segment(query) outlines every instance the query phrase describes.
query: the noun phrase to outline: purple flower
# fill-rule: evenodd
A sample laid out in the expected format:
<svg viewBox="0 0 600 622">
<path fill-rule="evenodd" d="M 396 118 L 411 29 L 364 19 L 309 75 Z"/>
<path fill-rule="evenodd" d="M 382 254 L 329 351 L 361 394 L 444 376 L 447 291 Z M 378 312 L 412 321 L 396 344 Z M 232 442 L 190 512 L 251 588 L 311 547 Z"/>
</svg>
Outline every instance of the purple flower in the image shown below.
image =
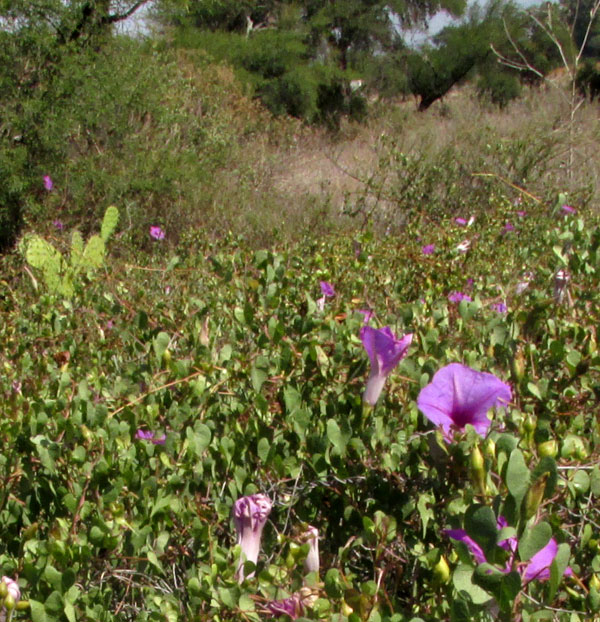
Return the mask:
<svg viewBox="0 0 600 622">
<path fill-rule="evenodd" d="M 303 615 L 303 608 L 300 595 L 298 594 L 293 594 L 293 595 L 285 599 L 270 602 L 266 604 L 266 607 L 269 612 L 274 615 L 288 615 L 293 620 L 295 620 Z"/>
<path fill-rule="evenodd" d="M 163 229 L 159 226 L 151 226 L 150 229 L 150 235 L 153 239 L 158 240 L 163 240 L 165 236 L 165 233 Z"/>
<path fill-rule="evenodd" d="M 470 296 L 461 292 L 457 291 L 452 291 L 448 296 L 448 300 L 453 303 L 458 303 L 464 300 L 469 302 L 472 300 Z"/>
<path fill-rule="evenodd" d="M 509 222 L 507 222 L 504 226 L 502 232 L 504 234 L 506 234 L 515 230 L 515 227 Z"/>
<path fill-rule="evenodd" d="M 518 570 L 524 580 L 528 582 L 535 579 L 540 580 L 548 580 L 550 576 L 550 567 L 558 552 L 558 545 L 555 539 L 551 538 L 547 545 L 539 551 L 527 562 L 518 564 Z M 478 564 L 487 562 L 483 550 L 464 530 L 445 530 L 444 534 L 457 541 L 463 542 L 472 554 Z M 498 543 L 499 546 L 509 552 L 510 556 L 504 568 L 500 569 L 504 573 L 510 572 L 514 565 L 518 548 L 518 541 L 516 537 L 512 536 Z M 500 515 L 497 520 L 497 526 L 499 530 L 508 525 L 506 519 Z M 564 571 L 567 576 L 572 574 L 572 570 L 568 568 Z"/>
<path fill-rule="evenodd" d="M 65 228 L 64 227 L 63 223 L 59 220 L 55 220 L 54 222 L 53 220 L 53 224 L 57 230 L 61 231 Z"/>
<path fill-rule="evenodd" d="M 51 191 L 53 188 L 53 183 L 52 178 L 48 175 L 44 175 L 43 177 L 43 181 L 44 187 L 47 191 Z"/>
<path fill-rule="evenodd" d="M 241 546 L 241 555 L 236 572 L 236 576 L 240 584 L 244 579 L 244 563 L 249 560 L 256 565 L 259 551 L 262 532 L 272 506 L 271 500 L 265 494 L 257 494 L 243 497 L 235 502 L 233 510 L 234 521 L 237 533 L 237 544 Z M 248 574 L 248 578 L 252 577 L 254 573 Z"/>
<path fill-rule="evenodd" d="M 20 589 L 16 581 L 11 578 L 7 576 L 2 576 L 1 582 L 6 585 L 9 595 L 14 599 L 15 603 L 20 600 L 21 594 Z M 2 614 L 4 614 L 4 608 L 2 608 Z"/>
<path fill-rule="evenodd" d="M 143 440 L 147 440 L 151 441 L 154 445 L 164 445 L 166 440 L 166 434 L 163 433 L 160 437 L 157 437 L 155 432 L 144 430 L 139 428 L 136 433 L 136 438 Z"/>
<path fill-rule="evenodd" d="M 336 293 L 332 284 L 328 282 L 324 281 L 320 281 L 320 288 L 322 293 L 324 297 L 331 297 L 335 296 Z"/>
<path fill-rule="evenodd" d="M 456 217 L 458 218 L 455 218 L 455 223 L 461 226 L 466 226 L 468 221 L 464 218 L 460 217 Z"/>
<path fill-rule="evenodd" d="M 471 424 L 482 437 L 486 434 L 491 422 L 486 413 L 493 407 L 505 407 L 512 397 L 511 388 L 491 373 L 477 371 L 458 363 L 452 363 L 438 370 L 429 384 L 421 390 L 417 400 L 418 407 L 431 422 L 442 427 L 445 438 L 449 443 L 452 439 L 454 430 L 464 430 L 467 424 Z"/>
<path fill-rule="evenodd" d="M 367 309 L 362 309 L 364 310 L 358 310 L 357 312 L 363 315 L 364 319 L 363 323 L 366 324 L 371 320 L 374 314 L 375 313 L 371 310 Z"/>
<path fill-rule="evenodd" d="M 493 303 L 490 305 L 492 310 L 493 310 L 501 314 L 502 314 L 506 313 L 508 309 L 507 308 L 506 304 L 503 302 L 499 302 L 497 303 Z"/>
<path fill-rule="evenodd" d="M 563 205 L 562 204 L 561 209 L 564 214 L 572 214 L 576 212 L 576 208 L 573 207 L 568 205 Z"/>
<path fill-rule="evenodd" d="M 371 371 L 363 398 L 369 405 L 375 405 L 383 388 L 386 378 L 405 355 L 412 341 L 413 335 L 408 333 L 401 339 L 397 339 L 388 326 L 381 329 L 375 329 L 369 326 L 362 326 L 360 333 L 360 338 L 371 362 Z"/>
<path fill-rule="evenodd" d="M 434 253 L 435 249 L 435 245 L 433 244 L 429 244 L 422 247 L 422 253 L 425 255 L 430 255 Z"/>
<path fill-rule="evenodd" d="M 526 211 L 522 210 L 518 210 L 516 213 L 518 216 L 522 218 L 526 216 Z"/>
</svg>

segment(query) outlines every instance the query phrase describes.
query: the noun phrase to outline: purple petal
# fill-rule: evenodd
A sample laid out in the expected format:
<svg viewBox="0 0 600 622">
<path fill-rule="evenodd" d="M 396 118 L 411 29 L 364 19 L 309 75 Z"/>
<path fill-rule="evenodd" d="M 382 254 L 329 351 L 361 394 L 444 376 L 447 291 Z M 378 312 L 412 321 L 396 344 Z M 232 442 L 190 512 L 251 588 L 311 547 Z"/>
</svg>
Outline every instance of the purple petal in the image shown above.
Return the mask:
<svg viewBox="0 0 600 622">
<path fill-rule="evenodd" d="M 509 386 L 490 373 L 477 371 L 458 363 L 452 363 L 439 370 L 434 376 L 431 383 L 422 389 L 417 400 L 418 407 L 431 422 L 442 427 L 446 440 L 452 439 L 452 428 L 462 430 L 470 423 L 481 436 L 485 436 L 491 422 L 486 413 L 494 406 L 503 406 L 511 400 L 512 394 Z"/>
<path fill-rule="evenodd" d="M 372 318 L 374 314 L 374 312 L 370 310 L 366 309 L 356 311 L 364 316 L 364 324 L 368 324 L 368 323 Z"/>
<path fill-rule="evenodd" d="M 530 559 L 525 568 L 523 575 L 524 581 L 530 581 L 534 579 L 541 580 L 546 580 L 550 578 L 550 566 L 557 555 L 558 545 L 555 539 L 551 538 L 547 545 L 539 551 Z"/>
<path fill-rule="evenodd" d="M 138 429 L 136 433 L 136 437 L 139 439 L 144 440 L 151 440 L 155 437 L 153 432 L 141 429 Z"/>
<path fill-rule="evenodd" d="M 323 296 L 327 297 L 331 297 L 335 296 L 336 293 L 332 284 L 328 282 L 322 281 L 320 281 L 320 286 Z"/>
<path fill-rule="evenodd" d="M 43 175 L 43 181 L 44 187 L 47 191 L 51 191 L 53 188 L 53 181 L 49 175 L 45 175 L 44 177 Z"/>
<path fill-rule="evenodd" d="M 360 333 L 360 338 L 370 359 L 372 367 L 372 371 L 377 374 L 387 376 L 405 355 L 412 341 L 413 335 L 409 334 L 398 340 L 388 326 L 380 329 L 375 329 L 369 326 L 362 326 Z"/>
<path fill-rule="evenodd" d="M 468 302 L 472 301 L 471 297 L 468 295 L 458 291 L 453 291 L 448 295 L 448 299 L 450 302 L 457 303 L 461 302 L 463 300 L 470 301 Z"/>
<path fill-rule="evenodd" d="M 572 214 L 576 212 L 576 209 L 571 206 L 567 205 L 562 205 L 561 208 L 562 212 L 566 214 Z"/>
<path fill-rule="evenodd" d="M 506 304 L 502 302 L 497 302 L 499 303 L 495 303 L 491 304 L 491 309 L 501 314 L 503 314 L 507 312 L 507 308 Z"/>
<path fill-rule="evenodd" d="M 161 240 L 165 238 L 165 233 L 160 226 L 151 226 L 150 229 L 150 235 L 153 239 L 157 240 Z"/>
<path fill-rule="evenodd" d="M 435 245 L 433 244 L 429 244 L 422 247 L 422 253 L 425 255 L 429 255 L 434 253 L 435 249 Z"/>
<path fill-rule="evenodd" d="M 58 220 L 54 220 L 56 221 L 53 221 L 53 224 L 57 230 L 63 230 L 64 226 L 62 222 Z"/>
<path fill-rule="evenodd" d="M 466 226 L 468 221 L 464 218 L 460 217 L 456 217 L 458 218 L 455 218 L 455 223 L 461 226 Z"/>
<path fill-rule="evenodd" d="M 467 534 L 465 530 L 459 529 L 457 530 L 444 530 L 443 533 L 449 537 L 457 541 L 463 542 L 467 547 L 474 557 L 478 564 L 484 563 L 487 561 L 481 547 L 471 538 Z"/>
</svg>

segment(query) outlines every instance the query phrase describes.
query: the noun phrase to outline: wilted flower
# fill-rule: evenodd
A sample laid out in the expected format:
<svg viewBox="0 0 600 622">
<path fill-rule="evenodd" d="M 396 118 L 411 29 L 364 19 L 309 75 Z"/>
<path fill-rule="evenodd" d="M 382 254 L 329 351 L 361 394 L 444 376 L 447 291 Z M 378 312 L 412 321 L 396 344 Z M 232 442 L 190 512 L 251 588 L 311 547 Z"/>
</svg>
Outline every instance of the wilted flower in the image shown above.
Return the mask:
<svg viewBox="0 0 600 622">
<path fill-rule="evenodd" d="M 467 252 L 471 245 L 471 241 L 467 239 L 465 240 L 464 240 L 456 246 L 456 249 L 460 252 Z"/>
<path fill-rule="evenodd" d="M 43 181 L 44 187 L 47 191 L 51 191 L 53 188 L 53 182 L 52 178 L 48 175 L 44 175 L 43 177 Z"/>
<path fill-rule="evenodd" d="M 269 612 L 274 615 L 288 615 L 293 620 L 294 620 L 303 615 L 303 608 L 300 595 L 298 594 L 294 594 L 286 599 L 272 601 L 266 604 L 266 607 Z"/>
<path fill-rule="evenodd" d="M 309 543 L 309 551 L 304 563 L 304 568 L 307 573 L 314 572 L 318 573 L 320 564 L 319 557 L 319 553 L 318 538 L 319 534 L 317 529 L 310 525 L 305 536 L 306 541 Z"/>
<path fill-rule="evenodd" d="M 492 310 L 493 310 L 501 314 L 502 314 L 506 313 L 508 309 L 507 308 L 506 304 L 503 302 L 499 302 L 497 303 L 493 303 L 490 305 Z"/>
<path fill-rule="evenodd" d="M 550 567 L 558 552 L 558 545 L 555 539 L 551 538 L 546 546 L 539 551 L 526 562 L 517 564 L 517 570 L 526 582 L 533 580 L 546 580 L 550 578 Z M 456 530 L 445 530 L 444 534 L 455 540 L 462 542 L 466 545 L 478 564 L 488 562 L 481 547 L 461 529 Z M 501 572 L 507 573 L 511 571 L 515 562 L 518 549 L 518 540 L 514 535 L 504 540 L 498 542 L 498 546 L 509 552 L 510 556 Z M 497 520 L 497 526 L 499 530 L 508 525 L 505 518 L 501 516 Z M 571 568 L 565 569 L 565 575 L 572 575 Z"/>
<path fill-rule="evenodd" d="M 568 292 L 567 287 L 570 280 L 570 274 L 566 270 L 562 269 L 556 273 L 554 280 L 554 289 L 553 294 L 555 302 L 561 303 Z"/>
<path fill-rule="evenodd" d="M 429 255 L 434 253 L 435 249 L 435 245 L 433 244 L 429 244 L 422 247 L 422 253 L 425 255 Z"/>
<path fill-rule="evenodd" d="M 255 494 L 248 496 L 242 497 L 235 502 L 233 511 L 234 521 L 237 533 L 237 544 L 241 546 L 242 554 L 235 575 L 240 583 L 244 580 L 244 563 L 249 560 L 256 565 L 258 557 L 262 532 L 272 506 L 271 500 L 265 494 Z M 247 576 L 252 578 L 254 572 Z"/>
<path fill-rule="evenodd" d="M 54 222 L 53 220 L 53 224 L 58 231 L 59 229 L 59 231 L 64 229 L 64 227 L 63 223 L 59 220 L 55 220 Z"/>
<path fill-rule="evenodd" d="M 452 291 L 448 296 L 448 300 L 453 303 L 458 303 L 464 300 L 469 302 L 472 300 L 470 296 L 462 292 L 456 291 Z"/>
<path fill-rule="evenodd" d="M 576 212 L 576 208 L 573 207 L 568 205 L 563 205 L 562 204 L 561 209 L 564 214 L 572 214 Z"/>
<path fill-rule="evenodd" d="M 417 400 L 418 407 L 431 422 L 442 427 L 445 439 L 450 443 L 455 429 L 464 430 L 467 424 L 471 424 L 481 436 L 485 436 L 491 422 L 486 413 L 493 407 L 504 407 L 512 398 L 511 388 L 491 373 L 477 371 L 458 363 L 452 363 L 438 370 L 429 384 L 421 390 Z"/>
<path fill-rule="evenodd" d="M 412 341 L 413 335 L 408 333 L 401 339 L 397 339 L 388 326 L 381 329 L 375 329 L 369 326 L 362 326 L 360 333 L 360 337 L 371 362 L 371 371 L 363 398 L 370 405 L 375 405 L 383 388 L 386 378 L 405 355 Z"/>
<path fill-rule="evenodd" d="M 153 239 L 158 240 L 163 240 L 165 236 L 165 233 L 163 229 L 159 226 L 151 226 L 150 229 L 150 235 Z"/>
<path fill-rule="evenodd" d="M 143 440 L 147 440 L 151 441 L 154 445 L 161 445 L 165 444 L 166 438 L 166 434 L 163 433 L 160 437 L 157 437 L 155 432 L 144 430 L 139 428 L 136 433 L 136 438 Z"/>
</svg>

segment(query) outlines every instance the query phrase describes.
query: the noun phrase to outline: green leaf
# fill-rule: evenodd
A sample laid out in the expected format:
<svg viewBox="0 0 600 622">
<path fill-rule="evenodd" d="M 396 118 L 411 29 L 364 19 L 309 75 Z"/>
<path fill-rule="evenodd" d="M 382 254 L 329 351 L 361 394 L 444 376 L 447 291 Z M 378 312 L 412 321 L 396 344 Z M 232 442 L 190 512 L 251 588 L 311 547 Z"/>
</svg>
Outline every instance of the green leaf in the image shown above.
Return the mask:
<svg viewBox="0 0 600 622">
<path fill-rule="evenodd" d="M 270 447 L 269 440 L 263 437 L 258 442 L 257 449 L 257 453 L 262 463 L 266 463 L 268 458 Z"/>
<path fill-rule="evenodd" d="M 62 261 L 62 254 L 52 246 L 49 242 L 38 236 L 34 236 L 29 241 L 26 248 L 25 257 L 27 261 L 32 267 L 45 270 L 50 263 L 56 272 L 60 272 Z"/>
<path fill-rule="evenodd" d="M 47 618 L 44 606 L 41 602 L 34 600 L 29 599 L 30 610 L 31 614 L 32 622 L 47 622 Z"/>
<path fill-rule="evenodd" d="M 511 453 L 508 463 L 506 473 L 506 484 L 509 491 L 515 500 L 517 508 L 519 508 L 523 499 L 529 488 L 530 482 L 530 474 L 524 459 L 522 452 L 518 449 L 514 449 Z"/>
<path fill-rule="evenodd" d="M 467 534 L 480 545 L 485 553 L 491 552 L 495 548 L 498 533 L 497 524 L 497 520 L 492 509 L 489 506 L 477 504 L 469 507 L 465 514 L 465 519 L 464 523 Z"/>
<path fill-rule="evenodd" d="M 519 542 L 518 549 L 520 558 L 522 562 L 529 561 L 533 556 L 547 545 L 552 535 L 552 530 L 549 524 L 545 522 L 541 522 L 531 528 L 524 531 Z"/>
<path fill-rule="evenodd" d="M 348 439 L 345 437 L 336 421 L 332 419 L 327 420 L 327 436 L 329 440 L 336 450 L 339 455 L 344 456 Z"/>
<path fill-rule="evenodd" d="M 470 601 L 477 605 L 481 605 L 490 601 L 491 597 L 487 592 L 473 582 L 473 569 L 470 565 L 459 564 L 453 574 L 453 582 L 454 586 L 460 595 Z"/>
<path fill-rule="evenodd" d="M 590 477 L 586 471 L 582 469 L 578 469 L 575 473 L 573 477 L 572 484 L 573 488 L 578 495 L 585 495 L 590 488 Z"/>
<path fill-rule="evenodd" d="M 167 349 L 169 345 L 170 341 L 170 336 L 164 332 L 160 332 L 154 337 L 153 342 L 153 348 L 156 356 L 159 362 L 162 361 L 163 356 Z"/>
<path fill-rule="evenodd" d="M 95 235 L 89 239 L 84 249 L 81 262 L 82 269 L 100 268 L 104 264 L 105 250 L 105 245 L 103 239 L 99 236 Z"/>
<path fill-rule="evenodd" d="M 596 497 L 600 497 L 600 468 L 597 464 L 593 469 L 590 478 L 590 487 L 592 495 Z"/>
<path fill-rule="evenodd" d="M 106 211 L 104 215 L 103 221 L 101 227 L 101 231 L 100 236 L 104 243 L 106 242 L 117 226 L 119 218 L 119 212 L 116 206 L 109 206 Z"/>
<path fill-rule="evenodd" d="M 251 380 L 254 391 L 260 392 L 262 386 L 266 380 L 268 376 L 266 371 L 255 366 L 253 366 L 251 370 Z"/>
<path fill-rule="evenodd" d="M 83 253 L 83 239 L 81 233 L 77 230 L 73 230 L 71 237 L 71 248 L 70 259 L 71 265 L 74 269 L 78 268 L 81 262 Z"/>
<path fill-rule="evenodd" d="M 550 574 L 548 602 L 552 602 L 555 596 L 569 561 L 570 557 L 570 548 L 567 543 L 563 543 L 558 546 L 557 554 L 550 567 Z"/>
<path fill-rule="evenodd" d="M 527 388 L 532 395 L 538 399 L 541 400 L 543 399 L 539 388 L 536 384 L 532 382 L 528 382 L 527 384 Z"/>
</svg>

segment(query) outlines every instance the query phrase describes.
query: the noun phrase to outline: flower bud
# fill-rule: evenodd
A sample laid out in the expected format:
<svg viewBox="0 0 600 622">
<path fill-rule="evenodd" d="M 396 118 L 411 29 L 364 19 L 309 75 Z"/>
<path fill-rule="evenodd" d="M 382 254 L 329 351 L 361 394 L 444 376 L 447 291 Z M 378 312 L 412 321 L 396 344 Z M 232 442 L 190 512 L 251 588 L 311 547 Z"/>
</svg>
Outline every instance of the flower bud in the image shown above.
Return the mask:
<svg viewBox="0 0 600 622">
<path fill-rule="evenodd" d="M 517 350 L 511 364 L 511 370 L 513 374 L 514 379 L 519 382 L 523 379 L 525 371 L 525 360 L 522 352 L 520 348 L 517 348 Z"/>
<path fill-rule="evenodd" d="M 478 446 L 475 446 L 471 452 L 470 461 L 471 478 L 474 484 L 477 488 L 480 494 L 484 496 L 487 494 L 486 477 L 486 471 L 483 456 Z"/>
<path fill-rule="evenodd" d="M 549 457 L 554 458 L 558 453 L 558 444 L 556 440 L 553 439 L 539 444 L 537 448 L 539 456 L 544 457 Z"/>
<path fill-rule="evenodd" d="M 10 611 L 14 610 L 16 606 L 16 602 L 12 594 L 8 593 L 4 600 L 4 606 L 6 610 L 10 612 Z"/>
<path fill-rule="evenodd" d="M 597 574 L 594 573 L 590 579 L 589 584 L 590 589 L 594 589 L 598 592 L 600 592 L 600 579 Z"/>
<path fill-rule="evenodd" d="M 29 601 L 25 600 L 21 600 L 16 603 L 16 605 L 15 609 L 18 611 L 24 611 L 29 609 L 30 605 Z"/>
<path fill-rule="evenodd" d="M 492 461 L 495 459 L 496 448 L 495 443 L 492 439 L 488 437 L 485 442 L 483 448 L 485 457 Z"/>
<path fill-rule="evenodd" d="M 438 562 L 434 567 L 433 572 L 434 576 L 437 581 L 444 584 L 448 582 L 450 577 L 450 570 L 447 562 L 443 554 Z"/>
<path fill-rule="evenodd" d="M 543 498 L 547 479 L 549 475 L 546 471 L 529 489 L 526 497 L 525 516 L 527 520 L 535 515 Z"/>
</svg>

